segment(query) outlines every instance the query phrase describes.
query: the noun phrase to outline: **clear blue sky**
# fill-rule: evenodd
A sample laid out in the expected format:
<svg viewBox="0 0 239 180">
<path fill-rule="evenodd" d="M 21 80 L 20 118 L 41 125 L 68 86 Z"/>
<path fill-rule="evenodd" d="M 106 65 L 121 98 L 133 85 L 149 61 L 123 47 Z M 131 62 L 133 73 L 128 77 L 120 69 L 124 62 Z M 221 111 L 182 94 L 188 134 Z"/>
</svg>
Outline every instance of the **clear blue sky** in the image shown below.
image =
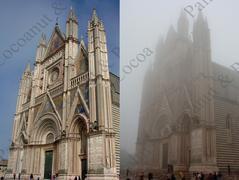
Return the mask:
<svg viewBox="0 0 239 180">
<path fill-rule="evenodd" d="M 105 25 L 107 36 L 109 56 L 110 71 L 119 76 L 119 57 L 118 53 L 119 41 L 119 0 L 41 0 L 2 0 L 0 3 L 0 22 L 1 26 L 0 35 L 0 81 L 1 85 L 0 96 L 0 148 L 4 150 L 4 158 L 8 157 L 8 150 L 11 139 L 12 127 L 20 78 L 24 70 L 27 63 L 31 63 L 32 67 L 35 60 L 36 47 L 41 33 L 36 35 L 16 52 L 11 55 L 12 57 L 8 59 L 4 58 L 3 54 L 7 52 L 12 44 L 17 43 L 20 38 L 24 37 L 24 33 L 28 32 L 33 26 L 40 22 L 44 15 L 48 17 L 52 20 L 42 31 L 42 32 L 46 33 L 48 40 L 52 32 L 57 18 L 61 29 L 65 33 L 65 23 L 69 9 L 72 6 L 78 16 L 79 24 L 79 37 L 83 36 L 86 44 L 87 42 L 87 24 L 92 12 L 92 8 L 96 8 L 98 16 L 102 19 Z"/>
</svg>

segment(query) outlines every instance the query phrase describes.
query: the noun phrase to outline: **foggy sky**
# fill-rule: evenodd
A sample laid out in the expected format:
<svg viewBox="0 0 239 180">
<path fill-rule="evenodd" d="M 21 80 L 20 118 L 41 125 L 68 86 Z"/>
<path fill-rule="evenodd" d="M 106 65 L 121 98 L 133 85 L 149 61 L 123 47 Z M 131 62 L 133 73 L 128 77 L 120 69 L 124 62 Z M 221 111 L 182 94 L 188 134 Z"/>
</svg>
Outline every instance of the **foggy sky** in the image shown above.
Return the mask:
<svg viewBox="0 0 239 180">
<path fill-rule="evenodd" d="M 121 37 L 120 41 L 121 45 L 121 67 L 120 71 L 121 75 L 126 73 L 124 67 L 146 47 L 153 50 L 155 56 L 155 47 L 160 37 L 164 38 L 171 24 L 176 28 L 178 18 L 182 9 L 188 6 L 195 6 L 195 4 L 199 2 L 205 7 L 202 11 L 205 16 L 207 17 L 211 34 L 211 40 L 212 60 L 228 67 L 234 63 L 239 61 L 239 25 L 236 23 L 239 16 L 238 6 L 239 8 L 239 1 L 235 0 L 214 0 L 211 2 L 207 0 L 208 4 L 207 7 L 202 0 L 152 0 L 148 1 L 144 0 L 121 0 L 120 21 L 120 27 Z M 121 82 L 121 148 L 131 153 L 134 153 L 137 134 L 138 123 L 141 100 L 142 86 L 144 76 L 148 66 L 154 61 L 154 56 L 150 56 L 144 62 L 140 63 L 138 67 L 133 69 Z M 192 25 L 196 17 L 192 18 L 189 14 L 188 17 L 190 24 L 190 35 L 192 31 Z M 197 14 L 198 10 L 194 7 L 193 14 Z"/>
</svg>

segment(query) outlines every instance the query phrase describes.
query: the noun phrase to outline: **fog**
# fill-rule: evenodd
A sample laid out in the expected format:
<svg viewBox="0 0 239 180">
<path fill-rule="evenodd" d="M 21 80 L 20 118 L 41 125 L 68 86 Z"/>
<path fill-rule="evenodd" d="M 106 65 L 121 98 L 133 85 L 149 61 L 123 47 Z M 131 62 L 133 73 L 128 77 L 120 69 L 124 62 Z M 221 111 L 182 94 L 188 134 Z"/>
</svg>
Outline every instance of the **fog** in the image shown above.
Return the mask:
<svg viewBox="0 0 239 180">
<path fill-rule="evenodd" d="M 211 34 L 211 40 L 212 60 L 218 63 L 230 67 L 234 63 L 239 61 L 239 34 L 239 26 L 237 23 L 237 19 L 239 16 L 238 6 L 239 8 L 239 1 L 235 0 L 216 0 L 212 1 L 208 0 L 208 5 L 199 0 L 182 0 L 178 1 L 174 0 L 152 0 L 148 1 L 144 0 L 121 0 L 121 20 L 120 24 L 121 40 L 120 38 L 121 46 L 121 129 L 121 149 L 131 154 L 134 154 L 137 135 L 139 115 L 141 100 L 142 87 L 145 73 L 149 66 L 154 60 L 155 53 L 155 48 L 161 36 L 165 39 L 165 38 L 170 25 L 174 25 L 175 30 L 181 10 L 190 6 L 189 10 L 194 14 L 199 13 L 195 5 L 195 4 L 199 2 L 204 5 L 202 12 L 207 18 Z M 146 56 L 145 61 L 139 63 L 134 67 L 126 67 L 132 59 L 136 59 L 137 55 L 143 52 L 143 48 L 148 48 L 154 52 L 152 55 Z M 190 31 L 191 33 L 193 22 L 197 19 L 188 13 L 187 12 L 190 23 Z"/>
</svg>

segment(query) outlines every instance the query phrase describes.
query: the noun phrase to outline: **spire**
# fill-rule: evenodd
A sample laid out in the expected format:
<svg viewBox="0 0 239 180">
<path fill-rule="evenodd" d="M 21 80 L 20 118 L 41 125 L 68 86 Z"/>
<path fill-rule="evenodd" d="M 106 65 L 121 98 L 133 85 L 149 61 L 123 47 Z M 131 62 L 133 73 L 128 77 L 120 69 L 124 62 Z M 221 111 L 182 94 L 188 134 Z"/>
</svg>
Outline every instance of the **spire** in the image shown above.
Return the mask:
<svg viewBox="0 0 239 180">
<path fill-rule="evenodd" d="M 93 21 L 97 22 L 99 19 L 97 15 L 96 10 L 97 9 L 93 8 L 92 17 L 92 21 Z"/>
<path fill-rule="evenodd" d="M 193 40 L 197 48 L 201 47 L 202 48 L 210 49 L 210 33 L 207 20 L 203 15 L 202 11 L 200 11 L 195 22 L 194 21 L 193 32 Z"/>
<path fill-rule="evenodd" d="M 177 26 L 178 30 L 178 33 L 183 36 L 186 37 L 188 37 L 189 26 L 189 22 L 187 18 L 187 16 L 184 10 L 182 10 L 178 21 L 178 28 Z"/>
<path fill-rule="evenodd" d="M 56 19 L 55 29 L 56 31 L 60 31 L 60 28 L 58 22 L 58 16 Z"/>
<path fill-rule="evenodd" d="M 167 34 L 166 42 L 170 41 L 175 38 L 176 34 L 176 32 L 173 26 L 171 25 Z"/>
<path fill-rule="evenodd" d="M 171 25 L 168 32 L 168 37 L 170 35 L 174 35 L 176 32 L 173 26 L 174 25 Z"/>
<path fill-rule="evenodd" d="M 56 22 L 55 26 L 58 26 L 58 16 L 56 19 Z"/>
<path fill-rule="evenodd" d="M 31 68 L 30 63 L 28 63 L 22 76 L 23 77 L 27 75 L 30 75 L 31 73 Z"/>
<path fill-rule="evenodd" d="M 58 23 L 58 19 L 57 17 L 55 26 L 54 31 L 56 31 L 60 34 L 63 39 L 65 38 L 65 36 L 62 32 Z"/>
<path fill-rule="evenodd" d="M 197 19 L 199 21 L 204 21 L 204 19 L 202 11 L 199 11 Z"/>
<path fill-rule="evenodd" d="M 39 42 L 39 47 L 41 45 L 46 46 L 47 42 L 46 41 L 46 35 L 43 33 L 42 32 Z"/>
<path fill-rule="evenodd" d="M 194 23 L 194 30 L 193 28 L 194 32 L 208 31 L 208 23 L 206 18 L 204 18 L 202 11 L 200 11 L 195 22 Z"/>
<path fill-rule="evenodd" d="M 203 28 L 206 24 L 206 22 L 203 15 L 202 11 L 199 11 L 196 21 L 194 24 L 194 28 L 198 28 L 196 29 L 200 28 Z"/>
<path fill-rule="evenodd" d="M 77 24 L 78 22 L 78 20 L 76 15 L 71 5 L 70 9 L 67 20 L 70 21 L 68 20 L 72 20 L 76 22 Z"/>
<path fill-rule="evenodd" d="M 58 17 L 56 19 L 55 28 L 59 28 Z"/>
<path fill-rule="evenodd" d="M 167 34 L 167 37 L 166 37 L 164 45 L 167 47 L 170 47 L 174 45 L 178 37 L 178 35 L 173 26 L 171 25 Z"/>
<path fill-rule="evenodd" d="M 81 35 L 80 43 L 85 49 L 85 45 L 83 36 Z"/>
<path fill-rule="evenodd" d="M 25 72 L 31 72 L 31 70 L 30 63 L 28 63 L 26 67 Z"/>
<path fill-rule="evenodd" d="M 78 40 L 78 20 L 76 15 L 72 7 L 71 7 L 67 18 L 66 25 L 66 38 L 73 38 Z"/>
</svg>

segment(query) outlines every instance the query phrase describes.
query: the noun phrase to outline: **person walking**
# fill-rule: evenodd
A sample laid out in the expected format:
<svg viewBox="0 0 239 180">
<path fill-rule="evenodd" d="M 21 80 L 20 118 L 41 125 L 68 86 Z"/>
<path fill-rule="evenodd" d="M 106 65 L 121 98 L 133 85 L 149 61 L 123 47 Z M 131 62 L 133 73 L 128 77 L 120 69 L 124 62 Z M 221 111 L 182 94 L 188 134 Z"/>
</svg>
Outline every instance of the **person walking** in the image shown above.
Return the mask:
<svg viewBox="0 0 239 180">
<path fill-rule="evenodd" d="M 33 175 L 32 173 L 30 176 L 30 180 L 34 180 Z"/>
<path fill-rule="evenodd" d="M 218 173 L 214 172 L 213 179 L 216 180 L 217 180 L 217 174 Z"/>
<path fill-rule="evenodd" d="M 218 172 L 218 180 L 223 180 L 223 176 L 222 176 L 221 172 Z"/>
<path fill-rule="evenodd" d="M 204 180 L 205 176 L 202 171 L 201 174 L 201 179 L 199 180 Z"/>
<path fill-rule="evenodd" d="M 154 174 L 150 173 L 148 175 L 148 180 L 152 180 L 153 179 L 153 175 Z"/>
<path fill-rule="evenodd" d="M 185 180 L 185 176 L 184 176 L 183 172 L 178 173 L 180 174 L 180 178 L 181 180 Z"/>
<path fill-rule="evenodd" d="M 176 178 L 174 174 L 172 172 L 171 179 L 172 180 L 176 180 Z"/>
</svg>

